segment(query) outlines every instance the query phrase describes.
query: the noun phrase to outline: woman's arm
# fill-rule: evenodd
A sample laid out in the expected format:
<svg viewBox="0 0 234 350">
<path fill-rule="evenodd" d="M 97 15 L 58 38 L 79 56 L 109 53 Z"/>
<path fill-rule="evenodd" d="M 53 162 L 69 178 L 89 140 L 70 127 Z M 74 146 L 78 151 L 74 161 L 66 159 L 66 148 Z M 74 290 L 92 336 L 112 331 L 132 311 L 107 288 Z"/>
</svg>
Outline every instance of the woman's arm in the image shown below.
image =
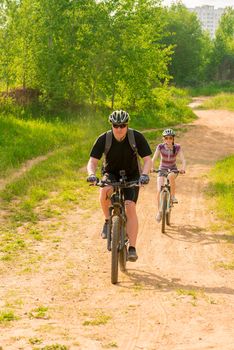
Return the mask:
<svg viewBox="0 0 234 350">
<path fill-rule="evenodd" d="M 152 161 L 152 166 L 154 166 L 155 159 L 156 160 L 159 156 L 160 152 L 158 148 L 157 148 L 153 156 Z"/>
<path fill-rule="evenodd" d="M 185 172 L 186 164 L 186 162 L 183 151 L 181 150 L 183 149 L 180 149 L 179 154 L 182 165 L 181 170 Z"/>
</svg>

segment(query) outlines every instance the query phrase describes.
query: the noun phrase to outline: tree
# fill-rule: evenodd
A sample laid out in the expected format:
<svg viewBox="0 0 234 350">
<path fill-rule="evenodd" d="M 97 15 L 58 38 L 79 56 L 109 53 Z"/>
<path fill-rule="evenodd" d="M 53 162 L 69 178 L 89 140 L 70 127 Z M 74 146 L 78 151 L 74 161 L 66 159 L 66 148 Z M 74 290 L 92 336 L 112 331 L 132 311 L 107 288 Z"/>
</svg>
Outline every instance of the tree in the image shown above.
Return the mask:
<svg viewBox="0 0 234 350">
<path fill-rule="evenodd" d="M 181 3 L 171 6 L 167 13 L 167 20 L 168 22 L 166 27 L 168 32 L 170 33 L 167 38 L 165 38 L 163 42 L 168 45 L 173 45 L 174 51 L 169 69 L 169 71 L 176 83 L 180 85 L 193 84 L 199 82 L 202 78 L 205 56 L 206 58 L 206 48 L 210 46 L 208 36 L 202 32 L 201 26 L 195 14 L 188 11 Z"/>
<path fill-rule="evenodd" d="M 219 26 L 216 32 L 216 36 L 214 42 L 214 47 L 211 58 L 211 62 L 209 66 L 209 77 L 215 80 L 234 80 L 234 9 L 228 7 L 227 9 L 221 18 Z"/>
</svg>

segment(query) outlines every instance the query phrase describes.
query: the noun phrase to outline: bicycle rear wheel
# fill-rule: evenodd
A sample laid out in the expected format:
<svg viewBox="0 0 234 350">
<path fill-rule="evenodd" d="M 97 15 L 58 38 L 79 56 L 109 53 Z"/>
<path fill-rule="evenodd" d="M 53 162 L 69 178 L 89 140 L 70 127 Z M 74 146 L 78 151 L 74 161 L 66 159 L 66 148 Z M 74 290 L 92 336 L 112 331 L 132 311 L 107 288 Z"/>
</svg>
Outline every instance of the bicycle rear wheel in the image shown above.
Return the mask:
<svg viewBox="0 0 234 350">
<path fill-rule="evenodd" d="M 116 216 L 113 217 L 112 236 L 111 256 L 111 282 L 112 284 L 116 284 L 118 281 L 118 261 L 119 249 L 120 229 L 120 225 L 121 225 L 120 221 L 120 217 Z"/>
<path fill-rule="evenodd" d="M 168 193 L 164 192 L 162 194 L 162 219 L 161 232 L 164 233 L 165 233 L 165 229 L 166 217 L 167 201 L 167 194 Z"/>
</svg>

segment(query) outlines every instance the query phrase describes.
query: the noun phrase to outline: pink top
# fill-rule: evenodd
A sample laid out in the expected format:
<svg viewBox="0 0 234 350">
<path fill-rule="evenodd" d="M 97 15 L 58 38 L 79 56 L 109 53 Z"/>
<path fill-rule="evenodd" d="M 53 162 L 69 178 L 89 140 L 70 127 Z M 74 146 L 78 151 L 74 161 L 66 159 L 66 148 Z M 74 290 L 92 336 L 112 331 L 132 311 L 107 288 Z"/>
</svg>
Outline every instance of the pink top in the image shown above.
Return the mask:
<svg viewBox="0 0 234 350">
<path fill-rule="evenodd" d="M 159 169 L 161 170 L 165 170 L 169 169 L 172 170 L 177 170 L 176 161 L 176 157 L 178 154 L 181 148 L 182 147 L 178 144 L 174 144 L 175 153 L 173 153 L 173 149 L 169 149 L 166 144 L 162 144 L 164 143 L 157 145 L 156 152 L 160 152 L 161 159 Z"/>
</svg>

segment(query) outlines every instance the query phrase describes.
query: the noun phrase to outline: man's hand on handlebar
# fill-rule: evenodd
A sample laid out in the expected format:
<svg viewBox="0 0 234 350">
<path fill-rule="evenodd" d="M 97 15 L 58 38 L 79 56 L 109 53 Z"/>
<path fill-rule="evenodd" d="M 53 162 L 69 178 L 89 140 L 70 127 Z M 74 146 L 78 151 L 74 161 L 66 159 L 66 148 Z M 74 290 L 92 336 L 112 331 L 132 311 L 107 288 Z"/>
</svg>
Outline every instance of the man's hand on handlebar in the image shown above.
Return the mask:
<svg viewBox="0 0 234 350">
<path fill-rule="evenodd" d="M 139 179 L 139 183 L 142 185 L 148 184 L 149 182 L 149 176 L 146 174 L 142 174 Z"/>
<path fill-rule="evenodd" d="M 95 184 L 100 181 L 99 180 L 95 175 L 96 174 L 90 174 L 87 178 L 87 182 L 92 183 L 90 184 Z"/>
</svg>

